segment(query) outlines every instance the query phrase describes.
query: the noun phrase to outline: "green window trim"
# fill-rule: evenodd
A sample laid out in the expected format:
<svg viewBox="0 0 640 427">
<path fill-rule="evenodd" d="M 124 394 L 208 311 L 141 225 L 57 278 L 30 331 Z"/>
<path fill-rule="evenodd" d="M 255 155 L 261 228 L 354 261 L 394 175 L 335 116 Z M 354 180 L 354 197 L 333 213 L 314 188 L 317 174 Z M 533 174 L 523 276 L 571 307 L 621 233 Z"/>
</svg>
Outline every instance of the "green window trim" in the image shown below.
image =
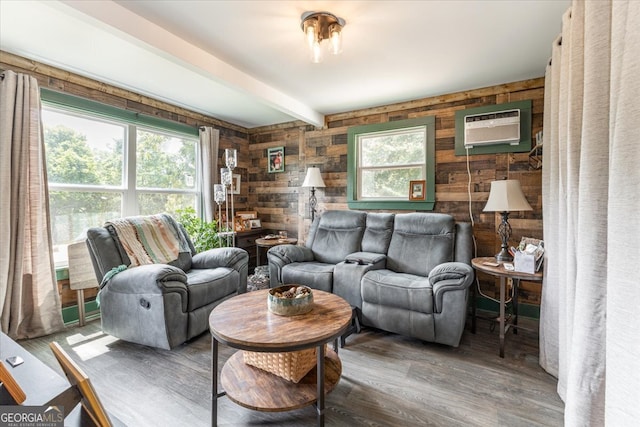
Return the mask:
<svg viewBox="0 0 640 427">
<path fill-rule="evenodd" d="M 200 132 L 197 127 L 171 121 L 130 111 L 91 100 L 55 91 L 45 88 L 40 88 L 42 102 L 54 107 L 55 106 L 81 113 L 86 113 L 106 119 L 115 119 L 143 127 L 149 127 L 174 133 L 198 137 Z"/>
<path fill-rule="evenodd" d="M 435 203 L 435 116 L 428 116 L 418 118 L 352 127 L 348 129 L 347 168 L 347 201 L 349 209 L 403 210 L 433 210 Z M 415 201 L 405 200 L 357 200 L 357 150 L 356 141 L 359 134 L 414 127 L 426 125 L 426 156 L 425 160 L 426 168 L 426 189 L 425 200 Z M 407 188 L 407 195 L 410 189 Z"/>
</svg>

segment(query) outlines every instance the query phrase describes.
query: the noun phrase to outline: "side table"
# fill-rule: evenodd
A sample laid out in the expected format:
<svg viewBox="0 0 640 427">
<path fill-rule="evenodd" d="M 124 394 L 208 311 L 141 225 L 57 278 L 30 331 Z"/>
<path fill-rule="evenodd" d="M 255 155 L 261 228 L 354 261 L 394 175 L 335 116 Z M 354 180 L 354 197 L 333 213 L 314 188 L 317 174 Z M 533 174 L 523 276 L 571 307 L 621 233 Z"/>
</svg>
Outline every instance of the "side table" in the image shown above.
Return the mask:
<svg viewBox="0 0 640 427">
<path fill-rule="evenodd" d="M 271 239 L 259 238 L 255 240 L 257 257 L 256 262 L 256 266 L 260 266 L 260 248 L 272 248 L 270 247 L 286 244 L 291 244 L 295 245 L 297 242 L 297 238 L 275 239 Z"/>
<path fill-rule="evenodd" d="M 514 333 L 517 333 L 518 311 L 517 307 L 518 289 L 520 280 L 542 282 L 543 278 L 543 272 L 538 272 L 531 274 L 522 272 L 506 270 L 504 266 L 504 262 L 496 261 L 494 257 L 481 257 L 472 259 L 472 267 L 478 271 L 500 278 L 500 296 L 499 331 L 500 343 L 499 354 L 501 358 L 504 358 L 504 346 L 505 334 L 509 327 L 514 327 Z M 513 303 L 513 322 L 507 323 L 505 315 L 506 295 L 506 278 L 512 279 L 514 288 Z M 475 301 L 473 315 L 475 319 Z M 497 266 L 490 264 L 498 264 Z"/>
</svg>

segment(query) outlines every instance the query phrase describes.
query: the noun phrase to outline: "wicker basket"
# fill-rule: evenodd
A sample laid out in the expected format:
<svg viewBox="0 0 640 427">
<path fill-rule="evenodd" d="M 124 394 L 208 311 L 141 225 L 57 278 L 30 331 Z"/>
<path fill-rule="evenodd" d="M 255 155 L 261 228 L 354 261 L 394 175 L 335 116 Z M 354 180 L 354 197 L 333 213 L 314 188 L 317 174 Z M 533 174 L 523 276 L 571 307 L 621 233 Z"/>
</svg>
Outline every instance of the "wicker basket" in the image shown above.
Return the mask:
<svg viewBox="0 0 640 427">
<path fill-rule="evenodd" d="M 249 365 L 256 367 L 276 375 L 292 382 L 297 383 L 316 365 L 317 359 L 317 347 L 312 347 L 314 348 L 291 352 L 276 353 L 243 351 L 244 362 Z"/>
</svg>

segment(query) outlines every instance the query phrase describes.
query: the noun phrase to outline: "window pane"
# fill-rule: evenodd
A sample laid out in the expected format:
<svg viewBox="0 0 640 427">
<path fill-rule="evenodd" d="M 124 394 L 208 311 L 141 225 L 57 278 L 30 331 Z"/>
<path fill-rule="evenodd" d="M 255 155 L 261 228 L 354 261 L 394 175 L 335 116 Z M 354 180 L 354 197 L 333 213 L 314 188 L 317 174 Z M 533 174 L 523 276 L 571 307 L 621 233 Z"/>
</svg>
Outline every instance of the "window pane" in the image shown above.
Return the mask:
<svg viewBox="0 0 640 427">
<path fill-rule="evenodd" d="M 193 139 L 182 139 L 159 133 L 137 130 L 136 177 L 136 188 L 182 189 L 196 189 L 196 149 L 197 141 Z"/>
<path fill-rule="evenodd" d="M 379 166 L 383 167 L 416 164 L 424 164 L 426 146 L 426 142 L 425 128 L 415 129 L 374 133 L 360 137 L 361 167 Z"/>
<path fill-rule="evenodd" d="M 138 203 L 141 216 L 142 215 L 156 214 L 165 212 L 174 215 L 178 209 L 183 209 L 189 207 L 196 209 L 196 194 L 181 194 L 159 193 L 140 193 L 138 196 Z"/>
<path fill-rule="evenodd" d="M 118 192 L 92 192 L 50 191 L 49 196 L 52 234 L 54 249 L 54 257 L 57 264 L 66 260 L 66 245 L 84 237 L 88 228 L 103 225 L 106 220 L 121 217 L 122 194 Z"/>
<path fill-rule="evenodd" d="M 412 168 L 382 169 L 371 169 L 363 170 L 361 174 L 362 179 L 361 192 L 361 198 L 366 199 L 378 198 L 385 199 L 395 199 L 393 198 L 407 200 L 409 192 L 409 181 L 423 179 L 421 166 Z"/>
<path fill-rule="evenodd" d="M 126 127 L 88 118 L 76 116 L 52 110 L 43 109 L 43 118 L 48 181 L 53 184 L 70 184 L 93 185 L 122 186 L 123 176 L 123 146 L 126 134 Z"/>
</svg>

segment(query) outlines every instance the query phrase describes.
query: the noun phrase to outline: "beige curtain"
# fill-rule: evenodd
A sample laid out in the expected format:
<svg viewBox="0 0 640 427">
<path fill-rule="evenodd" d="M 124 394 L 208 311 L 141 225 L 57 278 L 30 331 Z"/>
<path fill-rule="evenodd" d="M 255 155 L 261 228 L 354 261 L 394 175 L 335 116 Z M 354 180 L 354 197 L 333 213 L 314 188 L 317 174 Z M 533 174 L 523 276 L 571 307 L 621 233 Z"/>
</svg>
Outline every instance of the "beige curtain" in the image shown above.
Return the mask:
<svg viewBox="0 0 640 427">
<path fill-rule="evenodd" d="M 640 149 L 638 144 L 640 84 L 640 2 L 629 0 L 575 1 L 564 17 L 562 35 L 554 44 L 551 62 L 547 69 L 545 84 L 543 191 L 544 238 L 547 247 L 540 322 L 540 365 L 558 378 L 558 393 L 565 402 L 565 422 L 566 426 L 634 425 L 640 417 L 640 309 L 640 283 L 638 245 L 640 237 Z"/>
<path fill-rule="evenodd" d="M 53 264 L 43 132 L 40 116 L 41 112 L 39 91 L 37 81 L 28 75 L 5 71 L 0 84 L 0 249 L 0 322 L 2 330 L 14 339 L 30 338 L 55 332 L 63 328 L 61 307 Z"/>
<path fill-rule="evenodd" d="M 201 213 L 206 221 L 212 221 L 215 216 L 213 185 L 218 182 L 218 158 L 219 136 L 219 130 L 209 127 L 201 127 L 199 131 L 200 145 L 200 154 L 199 158 L 200 162 L 200 177 L 201 181 L 200 186 L 202 192 L 201 205 Z"/>
</svg>

